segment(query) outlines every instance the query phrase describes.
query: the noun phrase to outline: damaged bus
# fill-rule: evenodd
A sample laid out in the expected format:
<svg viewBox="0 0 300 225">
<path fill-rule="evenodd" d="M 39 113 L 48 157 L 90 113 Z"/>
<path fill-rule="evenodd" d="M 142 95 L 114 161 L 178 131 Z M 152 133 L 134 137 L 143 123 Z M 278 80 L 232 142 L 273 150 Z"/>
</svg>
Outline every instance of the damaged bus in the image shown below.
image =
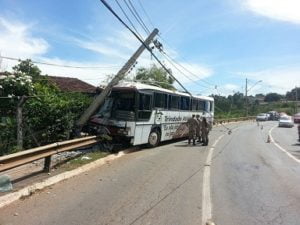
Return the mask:
<svg viewBox="0 0 300 225">
<path fill-rule="evenodd" d="M 194 114 L 198 114 L 202 117 L 206 117 L 208 122 L 212 125 L 214 116 L 214 99 L 210 97 L 198 96 L 190 96 L 189 94 L 170 90 L 146 84 L 133 82 L 124 82 L 114 87 L 109 95 L 96 114 L 92 116 L 87 125 L 88 133 L 95 134 L 106 134 L 112 137 L 116 142 L 120 141 L 124 141 L 128 142 L 132 145 L 136 145 L 147 144 L 152 147 L 156 146 L 162 141 L 180 138 L 187 137 L 188 133 L 188 128 L 186 124 L 187 120 Z"/>
</svg>

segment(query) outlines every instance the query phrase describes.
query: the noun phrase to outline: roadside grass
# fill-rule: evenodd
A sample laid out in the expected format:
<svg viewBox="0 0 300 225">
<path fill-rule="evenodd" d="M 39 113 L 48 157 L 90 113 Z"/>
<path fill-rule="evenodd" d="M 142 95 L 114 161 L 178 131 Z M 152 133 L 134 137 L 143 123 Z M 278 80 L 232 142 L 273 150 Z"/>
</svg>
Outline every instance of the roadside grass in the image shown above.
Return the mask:
<svg viewBox="0 0 300 225">
<path fill-rule="evenodd" d="M 95 152 L 90 152 L 79 156 L 73 159 L 72 159 L 64 164 L 60 166 L 61 169 L 69 171 L 77 168 L 81 166 L 89 163 L 104 157 L 110 154 L 107 152 L 97 151 Z"/>
</svg>

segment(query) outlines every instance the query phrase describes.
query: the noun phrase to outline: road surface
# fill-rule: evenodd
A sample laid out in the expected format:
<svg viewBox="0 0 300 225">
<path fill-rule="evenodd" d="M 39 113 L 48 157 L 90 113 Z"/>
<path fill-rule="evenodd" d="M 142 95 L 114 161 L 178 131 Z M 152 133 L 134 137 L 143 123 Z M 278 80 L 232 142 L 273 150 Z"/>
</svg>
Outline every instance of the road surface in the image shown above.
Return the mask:
<svg viewBox="0 0 300 225">
<path fill-rule="evenodd" d="M 254 122 L 227 125 L 234 129 L 230 135 L 224 127 L 216 127 L 210 135 L 210 145 L 206 147 L 198 146 L 188 146 L 186 141 L 162 145 L 154 149 L 149 149 L 132 153 L 110 163 L 86 173 L 53 186 L 26 199 L 18 201 L 0 210 L 0 225 L 19 224 L 29 225 L 60 225 L 123 224 L 188 225 L 201 224 L 210 217 L 218 225 L 230 225 L 277 224 L 300 225 L 300 164 L 272 143 L 267 143 L 268 131 L 278 123 L 266 121 L 259 126 Z M 295 136 L 296 128 L 273 128 L 271 135 L 275 142 L 296 156 L 299 150 Z"/>
</svg>

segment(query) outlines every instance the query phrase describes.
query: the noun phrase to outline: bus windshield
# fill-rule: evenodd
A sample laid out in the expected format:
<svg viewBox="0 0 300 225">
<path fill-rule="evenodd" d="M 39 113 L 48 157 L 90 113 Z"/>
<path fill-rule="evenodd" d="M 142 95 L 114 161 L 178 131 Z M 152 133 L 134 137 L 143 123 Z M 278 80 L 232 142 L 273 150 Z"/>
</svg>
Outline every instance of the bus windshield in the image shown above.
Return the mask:
<svg viewBox="0 0 300 225">
<path fill-rule="evenodd" d="M 134 115 L 135 107 L 134 109 L 135 103 L 135 93 L 133 92 L 112 92 L 110 96 L 106 98 L 104 103 L 100 108 L 100 109 L 97 114 L 101 117 L 106 118 L 127 119 L 125 118 L 119 118 L 122 117 L 126 117 L 130 112 L 130 116 L 131 118 L 133 113 Z"/>
</svg>

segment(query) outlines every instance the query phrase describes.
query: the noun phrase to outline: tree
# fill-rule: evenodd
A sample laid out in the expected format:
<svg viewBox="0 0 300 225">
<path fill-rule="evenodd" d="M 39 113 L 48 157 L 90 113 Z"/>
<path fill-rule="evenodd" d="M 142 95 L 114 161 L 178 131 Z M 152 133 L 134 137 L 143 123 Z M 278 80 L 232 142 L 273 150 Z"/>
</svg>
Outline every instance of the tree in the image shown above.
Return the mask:
<svg viewBox="0 0 300 225">
<path fill-rule="evenodd" d="M 92 98 L 82 93 L 71 93 L 63 92 L 50 83 L 45 78 L 45 76 L 41 76 L 41 72 L 38 67 L 33 64 L 31 60 L 26 60 L 13 67 L 13 73 L 7 72 L 0 76 L 0 96 L 4 97 L 0 102 L 0 155 L 11 153 L 19 149 L 16 146 L 16 134 L 17 129 L 15 111 L 20 98 L 16 96 L 28 96 L 27 100 L 23 107 L 24 143 L 24 149 L 34 147 L 38 144 L 45 144 L 57 141 L 68 139 L 71 131 L 75 122 L 80 116 L 83 111 L 90 105 Z"/>
<path fill-rule="evenodd" d="M 18 74 L 20 73 L 26 75 L 31 76 L 34 81 L 41 76 L 41 70 L 36 66 L 33 63 L 30 59 L 26 59 L 28 60 L 19 61 L 19 64 L 13 67 L 13 72 L 14 74 Z"/>
<path fill-rule="evenodd" d="M 137 74 L 135 78 L 135 80 L 140 81 L 140 82 L 149 84 L 172 90 L 176 90 L 174 86 L 173 87 L 174 80 L 163 68 L 159 68 L 155 65 L 153 65 L 149 68 L 145 68 L 143 67 L 138 69 Z"/>
<path fill-rule="evenodd" d="M 264 101 L 267 102 L 273 102 L 281 100 L 282 96 L 280 94 L 274 93 L 269 93 L 265 96 Z"/>
<path fill-rule="evenodd" d="M 296 95 L 297 97 L 298 102 L 300 98 L 300 89 L 298 86 L 297 89 L 295 88 L 290 91 L 286 93 L 286 99 L 290 101 L 295 101 L 296 99 Z"/>
</svg>

